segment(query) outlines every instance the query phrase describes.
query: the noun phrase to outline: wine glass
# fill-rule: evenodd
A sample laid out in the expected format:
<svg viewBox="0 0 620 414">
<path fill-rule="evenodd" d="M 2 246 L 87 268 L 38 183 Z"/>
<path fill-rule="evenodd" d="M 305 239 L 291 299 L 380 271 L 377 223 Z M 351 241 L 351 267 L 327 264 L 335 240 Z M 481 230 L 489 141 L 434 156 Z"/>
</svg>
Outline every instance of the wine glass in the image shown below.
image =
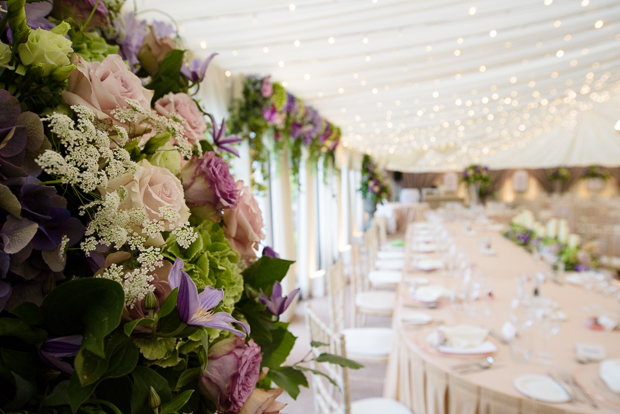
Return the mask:
<svg viewBox="0 0 620 414">
<path fill-rule="evenodd" d="M 538 353 L 543 364 L 550 365 L 553 361 L 554 354 L 548 351 L 548 344 L 550 339 L 560 331 L 561 323 L 558 319 L 553 317 L 554 309 L 547 307 L 541 307 L 535 309 L 536 320 L 539 332 L 543 340 L 541 349 Z"/>
</svg>

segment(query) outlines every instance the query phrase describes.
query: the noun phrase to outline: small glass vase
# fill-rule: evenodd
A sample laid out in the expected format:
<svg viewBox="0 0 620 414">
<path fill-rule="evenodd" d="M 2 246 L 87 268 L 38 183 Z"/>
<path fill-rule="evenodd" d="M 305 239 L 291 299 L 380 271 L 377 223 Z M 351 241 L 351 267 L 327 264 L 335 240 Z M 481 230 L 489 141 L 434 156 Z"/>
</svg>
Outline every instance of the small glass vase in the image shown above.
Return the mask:
<svg viewBox="0 0 620 414">
<path fill-rule="evenodd" d="M 553 192 L 556 197 L 558 197 L 561 195 L 562 191 L 562 182 L 559 180 L 555 180 L 553 183 L 553 187 L 554 191 Z"/>
<path fill-rule="evenodd" d="M 480 189 L 480 183 L 478 182 L 473 182 L 475 183 L 470 183 L 468 188 L 469 192 L 469 204 L 470 208 L 475 207 L 480 205 L 480 199 L 479 195 Z"/>
</svg>

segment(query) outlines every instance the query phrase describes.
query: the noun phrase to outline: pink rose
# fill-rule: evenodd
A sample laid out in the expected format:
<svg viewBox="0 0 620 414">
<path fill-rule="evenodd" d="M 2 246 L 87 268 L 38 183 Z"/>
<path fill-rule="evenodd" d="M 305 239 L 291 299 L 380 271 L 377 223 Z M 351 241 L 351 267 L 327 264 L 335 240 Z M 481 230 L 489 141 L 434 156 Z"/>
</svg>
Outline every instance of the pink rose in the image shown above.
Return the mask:
<svg viewBox="0 0 620 414">
<path fill-rule="evenodd" d="M 237 191 L 234 179 L 230 173 L 228 164 L 213 152 L 206 152 L 201 159 L 195 156 L 181 170 L 181 180 L 184 186 L 186 202 L 194 214 L 201 218 L 218 222 L 222 219 L 221 210 L 233 208 L 238 204 Z"/>
<path fill-rule="evenodd" d="M 254 391 L 240 411 L 239 414 L 280 414 L 280 412 L 287 405 L 274 400 L 283 392 L 283 388 L 272 389 L 266 390 L 255 387 Z"/>
<path fill-rule="evenodd" d="M 137 56 L 143 68 L 153 77 L 159 70 L 159 66 L 164 59 L 167 53 L 175 49 L 174 39 L 166 36 L 159 37 L 152 25 L 149 32 L 145 37 Z"/>
<path fill-rule="evenodd" d="M 126 191 L 126 196 L 119 208 L 127 210 L 144 207 L 149 220 L 164 220 L 164 230 L 170 231 L 187 221 L 190 215 L 189 209 L 185 203 L 183 187 L 179 179 L 166 168 L 152 166 L 148 161 L 142 160 L 134 174 L 129 173 L 111 180 L 108 184 L 108 189 L 117 190 L 123 187 Z M 179 213 L 176 221 L 172 222 L 162 219 L 161 213 L 164 208 L 171 209 Z M 148 245 L 160 245 L 164 243 L 163 237 L 160 235 L 147 241 Z"/>
<path fill-rule="evenodd" d="M 154 107 L 158 114 L 169 117 L 171 113 L 175 113 L 182 117 L 187 122 L 184 124 L 185 130 L 184 135 L 192 145 L 196 144 L 198 140 L 204 140 L 207 127 L 203 113 L 199 109 L 195 101 L 188 95 L 184 93 L 170 93 L 157 100 Z"/>
<path fill-rule="evenodd" d="M 239 180 L 236 184 L 237 190 L 238 205 L 233 209 L 224 210 L 224 219 L 225 223 L 224 232 L 233 249 L 240 253 L 241 257 L 245 259 L 252 259 L 256 258 L 256 254 L 255 249 L 260 241 L 266 237 L 262 231 L 264 224 L 260 209 L 249 188 L 243 186 L 243 181 Z"/>
<path fill-rule="evenodd" d="M 62 92 L 63 98 L 68 105 L 82 105 L 94 111 L 97 118 L 101 120 L 113 120 L 111 112 L 119 107 L 128 108 L 127 98 L 137 101 L 144 109 L 150 109 L 150 103 L 154 92 L 144 88 L 139 78 L 130 71 L 127 65 L 118 54 L 110 54 L 101 62 L 96 61 L 91 63 L 76 55 L 72 55 L 72 61 L 77 67 L 70 76 L 67 90 Z"/>
<path fill-rule="evenodd" d="M 273 93 L 273 86 L 270 80 L 270 76 L 267 76 L 263 78 L 261 85 L 261 95 L 266 98 L 272 97 Z"/>
<path fill-rule="evenodd" d="M 238 413 L 242 408 L 254 390 L 260 375 L 261 349 L 251 338 L 247 344 L 241 338 L 235 336 L 217 343 L 210 348 L 208 363 L 199 384 L 199 389 L 204 396 L 216 404 L 218 412 L 231 412 Z"/>
</svg>

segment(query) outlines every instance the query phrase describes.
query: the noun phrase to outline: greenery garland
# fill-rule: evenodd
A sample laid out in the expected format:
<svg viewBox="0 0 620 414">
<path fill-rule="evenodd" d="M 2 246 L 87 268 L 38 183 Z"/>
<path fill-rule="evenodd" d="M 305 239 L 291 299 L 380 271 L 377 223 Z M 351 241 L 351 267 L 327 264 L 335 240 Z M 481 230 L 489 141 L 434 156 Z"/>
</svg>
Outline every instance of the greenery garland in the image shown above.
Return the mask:
<svg viewBox="0 0 620 414">
<path fill-rule="evenodd" d="M 385 171 L 378 168 L 372 159 L 369 154 L 365 154 L 362 163 L 362 181 L 360 190 L 364 198 L 370 198 L 376 204 L 382 204 L 384 200 L 388 199 L 391 193 L 391 188 Z"/>
</svg>

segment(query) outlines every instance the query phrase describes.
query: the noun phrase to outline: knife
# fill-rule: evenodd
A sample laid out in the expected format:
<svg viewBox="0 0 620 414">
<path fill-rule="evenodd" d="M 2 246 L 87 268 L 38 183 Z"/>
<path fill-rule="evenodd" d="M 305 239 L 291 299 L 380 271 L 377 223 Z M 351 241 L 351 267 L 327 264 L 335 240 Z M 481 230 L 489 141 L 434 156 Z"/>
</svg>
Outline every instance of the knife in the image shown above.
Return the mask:
<svg viewBox="0 0 620 414">
<path fill-rule="evenodd" d="M 548 376 L 552 379 L 566 391 L 572 401 L 581 402 L 582 402 L 580 398 L 578 396 L 573 388 L 569 385 L 560 380 L 560 378 L 555 374 L 551 372 L 548 372 Z"/>
</svg>

